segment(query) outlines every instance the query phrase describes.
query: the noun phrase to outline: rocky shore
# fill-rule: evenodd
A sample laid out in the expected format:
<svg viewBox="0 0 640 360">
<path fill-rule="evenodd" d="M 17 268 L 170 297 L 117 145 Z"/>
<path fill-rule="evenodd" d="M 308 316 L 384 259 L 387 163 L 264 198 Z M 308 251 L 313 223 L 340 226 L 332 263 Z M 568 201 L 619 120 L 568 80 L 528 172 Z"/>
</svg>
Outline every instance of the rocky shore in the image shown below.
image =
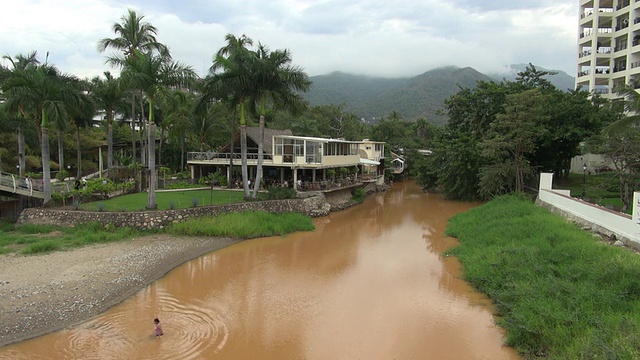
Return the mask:
<svg viewBox="0 0 640 360">
<path fill-rule="evenodd" d="M 12 254 L 0 256 L 0 347 L 38 336 L 84 321 L 105 311 L 161 277 L 169 271 L 182 263 L 240 241 L 227 238 L 178 238 L 167 235 L 152 235 L 125 241 L 91 246 L 73 250 L 57 252 L 45 255 L 27 256 Z"/>
</svg>

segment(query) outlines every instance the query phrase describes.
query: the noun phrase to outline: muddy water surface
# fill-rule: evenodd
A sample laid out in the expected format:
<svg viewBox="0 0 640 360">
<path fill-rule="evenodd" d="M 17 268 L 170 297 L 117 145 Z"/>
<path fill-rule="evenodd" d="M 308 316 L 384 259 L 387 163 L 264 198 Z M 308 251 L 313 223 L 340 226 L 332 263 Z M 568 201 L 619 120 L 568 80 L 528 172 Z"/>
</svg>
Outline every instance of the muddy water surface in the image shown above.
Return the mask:
<svg viewBox="0 0 640 360">
<path fill-rule="evenodd" d="M 437 195 L 424 194 L 413 183 L 399 183 L 388 192 L 368 198 L 364 204 L 316 220 L 316 232 L 246 241 L 183 264 L 149 287 L 98 317 L 78 326 L 7 347 L 3 352 L 11 359 L 490 359 L 519 359 L 513 350 L 502 346 L 503 333 L 494 325 L 489 302 L 459 278 L 460 267 L 456 259 L 441 257 L 442 252 L 456 242 L 443 236 L 447 220 L 454 214 L 470 209 L 471 204 L 446 201 Z M 152 337 L 154 316 L 161 319 L 165 335 L 159 338 Z"/>
</svg>

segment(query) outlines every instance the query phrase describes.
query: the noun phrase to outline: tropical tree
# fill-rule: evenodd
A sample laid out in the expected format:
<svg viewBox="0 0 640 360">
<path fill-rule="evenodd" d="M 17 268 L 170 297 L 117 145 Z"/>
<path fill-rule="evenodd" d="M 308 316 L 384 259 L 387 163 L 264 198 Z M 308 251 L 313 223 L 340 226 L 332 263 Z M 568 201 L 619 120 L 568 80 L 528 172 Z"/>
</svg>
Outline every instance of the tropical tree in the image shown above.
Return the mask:
<svg viewBox="0 0 640 360">
<path fill-rule="evenodd" d="M 285 110 L 295 114 L 307 109 L 307 105 L 300 93 L 309 89 L 311 82 L 302 68 L 291 64 L 292 59 L 288 50 L 279 50 L 271 51 L 260 43 L 250 69 L 252 81 L 255 85 L 250 96 L 251 106 L 258 109 L 260 133 L 258 141 L 258 159 L 256 177 L 252 198 L 256 198 L 262 178 L 265 117 L 268 103 L 276 110 Z"/>
<path fill-rule="evenodd" d="M 40 62 L 37 58 L 37 51 L 33 51 L 27 54 L 19 54 L 15 56 L 15 58 L 8 55 L 3 55 L 3 59 L 8 60 L 12 66 L 10 69 L 0 65 L 0 85 L 7 79 L 12 76 L 19 76 L 20 73 L 26 71 L 27 69 L 40 64 Z M 18 110 L 7 116 L 16 120 L 15 123 L 17 132 L 18 144 L 18 172 L 20 176 L 24 176 L 25 164 L 25 144 L 24 127 L 26 126 L 23 111 Z"/>
<path fill-rule="evenodd" d="M 43 175 L 44 199 L 45 204 L 51 199 L 50 166 L 49 129 L 51 122 L 56 123 L 67 120 L 69 116 L 68 110 L 79 103 L 80 94 L 78 89 L 72 86 L 71 76 L 63 74 L 54 66 L 45 62 L 44 64 L 28 66 L 25 70 L 14 74 L 5 79 L 2 84 L 2 90 L 6 98 L 7 110 L 21 113 L 24 118 L 32 119 L 39 124 Z"/>
<path fill-rule="evenodd" d="M 157 208 L 155 197 L 156 176 L 155 165 L 155 118 L 154 114 L 156 101 L 170 97 L 172 88 L 188 85 L 196 76 L 192 68 L 184 64 L 173 61 L 168 54 L 160 54 L 136 52 L 135 56 L 119 59 L 124 69 L 121 76 L 125 81 L 143 92 L 148 103 L 148 133 L 149 137 L 148 154 L 149 182 L 149 192 L 147 208 L 152 209 Z"/>
<path fill-rule="evenodd" d="M 95 105 L 89 95 L 84 93 L 79 96 L 79 101 L 69 112 L 71 120 L 76 129 L 76 164 L 77 162 L 76 171 L 76 179 L 80 179 L 82 175 L 82 163 L 81 140 L 81 129 L 90 127 L 93 123 L 93 117 L 95 113 Z"/>
<path fill-rule="evenodd" d="M 167 47 L 156 40 L 157 30 L 152 24 L 144 21 L 144 16 L 140 16 L 133 10 L 129 9 L 127 13 L 121 17 L 121 23 L 116 23 L 112 26 L 112 30 L 118 36 L 113 38 L 105 38 L 99 41 L 98 46 L 98 51 L 103 52 L 110 48 L 122 52 L 125 59 L 131 59 L 137 56 L 138 53 L 149 53 L 156 52 L 163 55 L 167 55 L 168 51 Z M 131 88 L 131 130 L 132 152 L 132 160 L 134 175 L 136 172 L 136 104 L 135 100 L 136 94 L 135 90 Z M 107 58 L 107 63 L 118 66 L 123 66 L 122 58 L 116 55 L 112 55 Z"/>
<path fill-rule="evenodd" d="M 184 171 L 185 143 L 191 118 L 195 118 L 192 111 L 196 97 L 192 94 L 181 90 L 174 90 L 167 99 L 163 102 L 162 106 L 166 115 L 164 120 L 161 125 L 163 130 L 168 130 L 169 137 L 173 140 L 179 143 L 180 153 L 180 171 Z M 159 148 L 159 159 L 161 159 L 161 152 Z M 162 134 L 160 143 L 162 146 Z"/>
<path fill-rule="evenodd" d="M 222 100 L 228 103 L 233 109 L 238 108 L 240 115 L 241 171 L 245 199 L 250 196 L 248 183 L 246 127 L 247 123 L 246 112 L 246 105 L 255 87 L 251 74 L 250 67 L 255 58 L 256 54 L 248 48 L 253 44 L 252 40 L 244 35 L 237 37 L 229 33 L 225 38 L 227 45 L 221 48 L 216 54 L 213 63 L 210 68 L 210 75 L 205 79 L 201 96 L 195 110 L 201 112 L 214 102 Z"/>
<path fill-rule="evenodd" d="M 484 199 L 512 191 L 523 192 L 525 175 L 530 175 L 532 170 L 527 156 L 531 155 L 536 148 L 536 142 L 545 131 L 544 124 L 548 116 L 545 107 L 548 103 L 548 98 L 537 88 L 519 93 L 508 95 L 504 113 L 498 114 L 492 123 L 486 138 L 479 144 L 484 156 L 492 160 L 490 165 L 483 167 L 480 171 L 480 194 Z M 504 177 L 505 181 L 496 181 Z"/>
<path fill-rule="evenodd" d="M 110 172 L 113 167 L 113 133 L 114 117 L 116 112 L 123 112 L 125 104 L 124 97 L 125 90 L 119 78 L 115 78 L 108 70 L 103 73 L 104 77 L 95 77 L 91 80 L 90 93 L 93 100 L 97 107 L 105 111 L 105 119 L 107 127 L 106 135 L 107 139 L 107 167 Z"/>
</svg>

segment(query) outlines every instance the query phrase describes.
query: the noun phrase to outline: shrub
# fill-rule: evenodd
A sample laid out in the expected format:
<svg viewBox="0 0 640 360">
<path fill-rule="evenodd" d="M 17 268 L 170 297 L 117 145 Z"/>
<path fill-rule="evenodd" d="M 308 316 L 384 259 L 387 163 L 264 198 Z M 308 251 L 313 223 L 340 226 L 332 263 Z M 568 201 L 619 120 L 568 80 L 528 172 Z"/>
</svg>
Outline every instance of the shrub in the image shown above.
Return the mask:
<svg viewBox="0 0 640 360">
<path fill-rule="evenodd" d="M 57 250 L 60 248 L 60 245 L 54 241 L 42 241 L 44 242 L 39 242 L 31 244 L 22 249 L 20 253 L 27 254 L 33 254 L 49 252 Z"/>
<path fill-rule="evenodd" d="M 292 199 L 296 197 L 296 193 L 295 189 L 291 188 L 275 187 L 269 187 L 266 195 L 266 199 L 271 200 L 288 199 Z"/>
<path fill-rule="evenodd" d="M 96 205 L 96 208 L 98 212 L 103 212 L 105 208 L 105 204 L 101 202 Z"/>
<path fill-rule="evenodd" d="M 57 180 L 62 182 L 63 181 L 69 176 L 69 173 L 67 172 L 68 171 L 63 169 L 57 172 L 56 178 Z"/>
<path fill-rule="evenodd" d="M 76 200 L 74 200 L 72 204 L 74 209 L 75 210 L 79 210 L 81 203 L 80 201 Z"/>
<path fill-rule="evenodd" d="M 351 192 L 352 196 L 351 200 L 357 202 L 362 202 L 364 199 L 366 195 L 366 193 L 364 189 L 362 188 L 356 188 Z"/>
<path fill-rule="evenodd" d="M 349 171 L 349 169 L 344 167 L 342 167 L 338 170 L 340 170 L 341 177 L 346 177 L 348 175 Z"/>
<path fill-rule="evenodd" d="M 193 197 L 191 203 L 192 201 L 192 207 L 194 208 L 198 206 L 200 201 L 199 202 L 199 198 L 197 198 Z"/>
<path fill-rule="evenodd" d="M 176 207 L 176 205 L 175 200 L 174 202 L 173 200 L 169 202 L 169 208 L 170 210 L 174 210 Z"/>
</svg>

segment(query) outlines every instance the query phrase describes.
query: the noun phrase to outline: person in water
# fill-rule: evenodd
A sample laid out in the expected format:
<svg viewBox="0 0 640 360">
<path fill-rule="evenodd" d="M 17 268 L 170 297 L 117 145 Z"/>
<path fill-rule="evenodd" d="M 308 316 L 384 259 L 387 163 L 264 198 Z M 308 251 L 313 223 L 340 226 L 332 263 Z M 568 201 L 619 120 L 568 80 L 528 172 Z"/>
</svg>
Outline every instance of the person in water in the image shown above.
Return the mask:
<svg viewBox="0 0 640 360">
<path fill-rule="evenodd" d="M 153 320 L 154 324 L 154 329 L 155 335 L 156 337 L 161 336 L 163 335 L 163 331 L 161 326 L 160 321 L 157 317 Z"/>
</svg>

